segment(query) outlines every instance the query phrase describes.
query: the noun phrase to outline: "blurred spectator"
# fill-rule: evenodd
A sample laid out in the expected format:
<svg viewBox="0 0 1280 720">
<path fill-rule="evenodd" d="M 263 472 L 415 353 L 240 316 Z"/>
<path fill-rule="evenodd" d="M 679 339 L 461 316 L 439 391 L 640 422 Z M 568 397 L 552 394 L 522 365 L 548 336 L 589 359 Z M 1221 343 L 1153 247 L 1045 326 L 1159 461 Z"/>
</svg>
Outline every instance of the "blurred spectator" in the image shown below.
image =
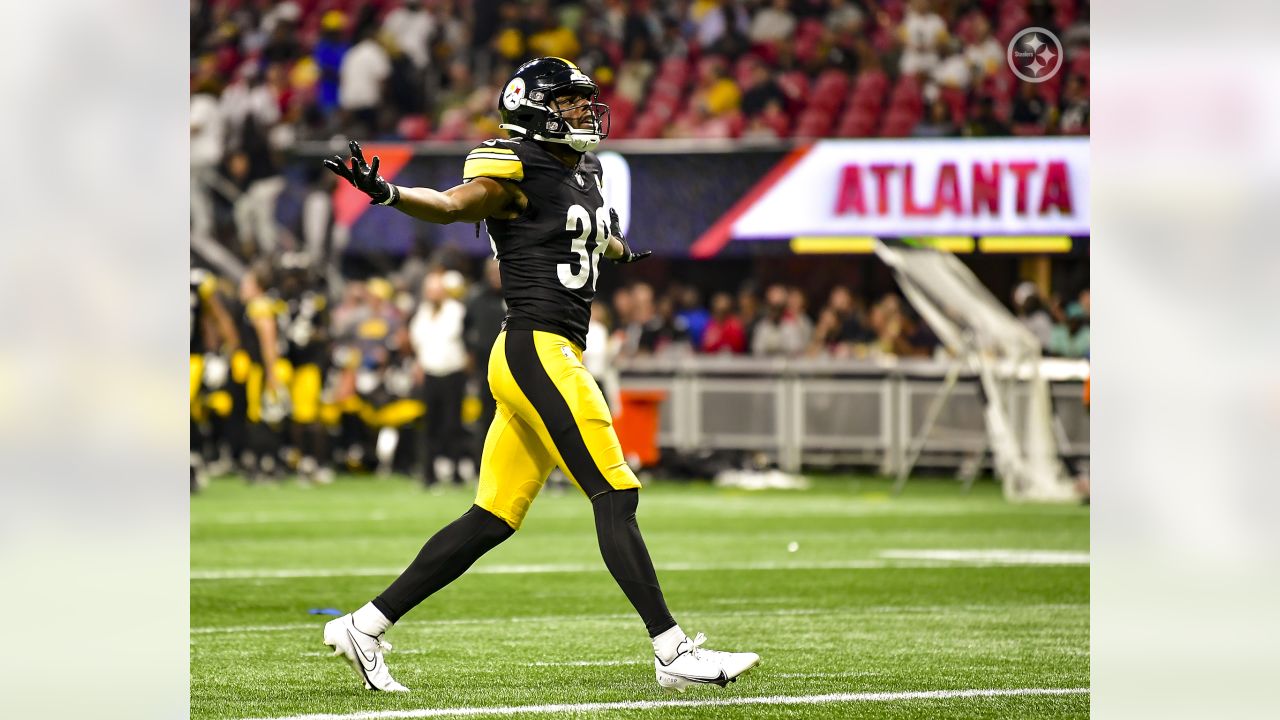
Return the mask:
<svg viewBox="0 0 1280 720">
<path fill-rule="evenodd" d="M 669 295 L 665 295 L 658 301 L 655 314 L 644 325 L 639 341 L 639 348 L 641 352 L 657 355 L 669 355 L 686 353 L 691 350 L 690 339 L 687 325 L 676 313 L 675 300 Z"/>
<path fill-rule="evenodd" d="M 428 274 L 423 284 L 421 305 L 410 323 L 410 338 L 417 360 L 417 367 L 423 378 L 423 397 L 427 410 L 424 470 L 424 483 L 430 487 L 438 481 L 436 460 L 443 457 L 452 462 L 451 472 L 455 481 L 461 483 L 458 464 L 465 455 L 461 422 L 461 407 L 465 389 L 467 357 L 463 339 L 465 310 L 462 304 L 447 295 L 443 273 Z"/>
<path fill-rule="evenodd" d="M 734 0 L 696 0 L 689 7 L 689 16 L 696 28 L 694 37 L 698 46 L 704 50 L 723 53 L 730 49 L 725 47 L 725 41 L 736 37 L 741 38 L 746 37 L 750 27 L 750 19 L 744 7 Z"/>
<path fill-rule="evenodd" d="M 995 113 L 994 101 L 987 96 L 978 101 L 978 110 L 975 116 L 971 117 L 963 129 L 963 135 L 970 137 L 986 137 L 1010 135 L 1010 127 L 998 118 Z"/>
<path fill-rule="evenodd" d="M 983 15 L 977 14 L 973 24 L 973 39 L 965 49 L 965 56 L 975 76 L 981 78 L 993 75 L 1006 65 L 1006 48 L 999 43 L 992 35 L 990 21 Z"/>
<path fill-rule="evenodd" d="M 1053 355 L 1070 358 L 1083 358 L 1089 356 L 1089 320 L 1086 309 L 1078 302 L 1073 302 L 1066 308 L 1066 322 L 1054 325 L 1052 329 L 1047 347 L 1048 352 Z"/>
<path fill-rule="evenodd" d="M 1082 77 L 1078 75 L 1071 75 L 1067 80 L 1060 107 L 1060 131 L 1064 134 L 1079 134 L 1087 132 L 1089 120 L 1089 101 L 1088 90 Z"/>
<path fill-rule="evenodd" d="M 223 121 L 214 87 L 207 85 L 193 89 L 190 112 L 191 213 L 192 235 L 199 237 L 212 237 L 214 228 L 212 185 L 215 180 L 218 167 L 222 160 L 225 142 L 223 131 Z"/>
<path fill-rule="evenodd" d="M 829 0 L 829 9 L 824 19 L 825 26 L 830 30 L 837 33 L 855 33 L 860 29 L 865 21 L 865 15 L 862 9 L 850 0 Z"/>
<path fill-rule="evenodd" d="M 425 70 L 430 62 L 430 41 L 435 28 L 435 19 L 424 6 L 423 0 L 402 0 L 401 4 L 389 12 L 383 20 L 382 29 L 394 42 L 397 47 L 411 60 L 415 68 L 420 71 Z"/>
<path fill-rule="evenodd" d="M 938 86 L 957 90 L 964 90 L 969 87 L 972 77 L 972 69 L 958 40 L 954 40 L 947 45 L 947 55 L 932 70 L 931 77 Z"/>
<path fill-rule="evenodd" d="M 809 354 L 828 354 L 838 357 L 861 355 L 865 352 L 864 346 L 874 340 L 875 335 L 867 326 L 861 306 L 846 286 L 836 286 L 831 290 L 827 305 L 819 314 L 809 349 Z"/>
<path fill-rule="evenodd" d="M 632 285 L 625 293 L 620 291 L 616 299 L 619 304 L 617 306 L 619 325 L 623 332 L 623 351 L 631 355 L 642 351 L 642 338 L 648 325 L 655 320 L 655 314 L 653 291 L 649 284 L 641 282 Z"/>
<path fill-rule="evenodd" d="M 910 0 L 907 11 L 898 30 L 898 34 L 903 50 L 900 60 L 900 71 L 905 75 L 914 75 L 931 71 L 939 60 L 938 52 L 948 37 L 947 27 L 943 18 L 933 11 L 929 0 Z"/>
<path fill-rule="evenodd" d="M 244 149 L 246 132 L 265 132 L 280 120 L 281 114 L 277 98 L 266 82 L 265 76 L 253 62 L 247 61 L 238 69 L 236 78 L 223 92 L 220 99 L 220 111 L 231 148 Z M 246 126 L 249 122 L 255 126 L 246 131 Z"/>
<path fill-rule="evenodd" d="M 593 303 L 583 355 L 583 364 L 599 385 L 609 407 L 615 417 L 621 412 L 620 393 L 620 380 L 615 361 L 621 352 L 622 339 L 611 335 L 608 328 L 609 314 L 603 303 Z"/>
<path fill-rule="evenodd" d="M 381 0 L 377 3 L 233 3 L 228 0 L 194 0 L 191 15 L 192 86 L 228 86 L 248 59 L 254 73 L 272 68 L 287 81 L 273 90 L 281 115 L 278 131 L 317 140 L 395 130 L 404 139 L 462 140 L 496 132 L 479 110 L 469 89 L 491 96 L 518 64 L 538 54 L 564 56 L 597 76 L 609 101 L 626 101 L 641 109 L 661 64 L 663 87 L 678 94 L 672 115 L 648 133 L 676 137 L 785 137 L 813 125 L 791 122 L 790 114 L 809 102 L 808 94 L 819 75 L 835 69 L 851 74 L 888 67 L 891 74 L 923 76 L 930 80 L 921 91 L 904 84 L 903 95 L 919 92 L 925 106 L 942 86 L 956 123 L 994 134 L 1007 133 L 1006 125 L 979 120 L 981 97 L 998 97 L 997 116 L 1008 120 L 1004 47 L 991 29 L 1015 12 L 1008 3 L 936 3 L 920 0 L 888 4 L 837 0 L 564 0 L 458 2 L 454 0 Z M 1062 36 L 1068 62 L 1064 134 L 1087 133 L 1088 5 L 1037 2 L 1026 5 L 1027 22 L 1071 22 Z M 760 90 L 745 101 L 745 117 L 735 115 L 732 88 L 723 82 L 712 94 L 701 86 L 702 66 L 715 58 L 732 64 L 750 48 L 759 54 L 771 83 L 785 77 L 786 104 L 775 110 L 768 85 L 761 86 L 754 68 L 732 77 Z M 355 63 L 372 82 L 356 93 L 379 97 L 381 112 L 338 112 L 343 62 L 353 35 L 363 43 L 375 27 L 383 29 L 385 64 L 372 51 Z M 863 107 L 876 127 L 897 104 L 870 102 Z M 699 66 L 663 65 L 663 60 L 692 58 Z M 699 79 L 691 93 L 686 76 L 691 69 Z M 623 121 L 614 136 L 623 138 L 632 129 Z M 466 68 L 467 83 L 454 82 L 459 67 Z M 451 122 L 422 122 L 448 114 Z M 367 97 L 351 107 L 370 108 Z M 492 101 L 482 108 L 492 116 Z"/>
<path fill-rule="evenodd" d="M 749 83 L 744 89 L 741 100 L 741 109 L 747 116 L 755 116 L 761 114 L 770 103 L 777 103 L 780 108 L 785 102 L 785 97 L 774 81 L 762 60 L 755 56 L 750 56 L 749 63 Z"/>
<path fill-rule="evenodd" d="M 808 300 L 804 291 L 798 287 L 793 287 L 788 290 L 787 301 L 787 316 L 799 326 L 799 334 L 803 336 L 804 342 L 801 346 L 801 350 L 809 343 L 813 332 L 813 323 L 807 312 Z"/>
<path fill-rule="evenodd" d="M 337 10 L 329 10 L 321 17 L 321 33 L 312 50 L 312 57 L 319 70 L 317 105 L 322 112 L 327 114 L 338 108 L 341 69 L 344 57 L 349 47 L 344 35 L 347 22 L 345 14 Z"/>
<path fill-rule="evenodd" d="M 1054 323 L 1052 318 L 1036 286 L 1030 282 L 1022 282 L 1013 290 L 1013 303 L 1016 316 L 1023 326 L 1027 328 L 1037 340 L 1043 349 L 1049 346 Z"/>
<path fill-rule="evenodd" d="M 738 316 L 741 321 L 745 336 L 746 348 L 753 348 L 753 338 L 756 324 L 760 319 L 760 311 L 758 295 L 754 286 L 749 282 L 744 284 L 739 289 L 737 298 L 738 310 Z"/>
<path fill-rule="evenodd" d="M 900 356 L 910 356 L 927 354 L 927 350 L 912 343 L 917 329 L 911 318 L 904 312 L 901 301 L 895 293 L 884 294 L 872 309 L 870 316 L 870 323 L 876 335 L 875 347 L 881 355 Z"/>
<path fill-rule="evenodd" d="M 1038 84 L 1024 83 L 1019 83 L 1019 91 L 1013 103 L 1011 118 L 1013 126 L 1035 126 L 1043 130 L 1048 124 L 1051 116 L 1049 106 L 1040 93 Z"/>
<path fill-rule="evenodd" d="M 710 318 L 708 310 L 702 306 L 699 290 L 694 285 L 685 285 L 679 289 L 678 298 L 678 311 L 677 316 L 684 324 L 687 329 L 692 346 L 696 348 L 701 347 L 704 333 Z"/>
<path fill-rule="evenodd" d="M 912 131 L 912 136 L 929 138 L 946 137 L 953 137 L 958 135 L 958 131 L 951 119 L 951 113 L 945 102 L 936 100 L 928 105 L 927 117 L 921 120 Z"/>
<path fill-rule="evenodd" d="M 788 290 L 779 284 L 768 287 L 764 315 L 755 326 L 752 341 L 752 354 L 758 357 L 791 357 L 801 354 L 808 344 L 811 329 L 788 311 Z"/>
<path fill-rule="evenodd" d="M 278 248 L 278 230 L 275 216 L 276 202 L 287 182 L 281 173 L 281 160 L 278 149 L 270 141 L 271 132 L 279 118 L 279 109 L 274 96 L 258 76 L 252 74 L 246 84 L 233 86 L 223 95 L 224 104 L 230 117 L 229 130 L 235 133 L 230 145 L 236 148 L 228 168 L 231 179 L 238 192 L 232 199 L 235 225 L 242 251 L 252 248 L 261 256 L 272 255 Z"/>
<path fill-rule="evenodd" d="M 500 3 L 498 26 L 490 43 L 493 50 L 505 60 L 514 62 L 522 58 L 525 53 L 525 23 L 521 13 L 520 4 L 508 3 Z M 456 58 L 453 62 L 465 64 L 462 58 Z"/>
<path fill-rule="evenodd" d="M 718 292 L 712 298 L 710 319 L 704 332 L 701 347 L 702 351 L 708 353 L 720 353 L 741 354 L 746 351 L 746 338 L 741 321 L 733 312 L 733 299 L 728 293 Z"/>
<path fill-rule="evenodd" d="M 752 42 L 763 45 L 771 45 L 789 40 L 793 35 L 796 29 L 796 19 L 789 9 L 789 0 L 774 0 L 757 12 L 751 21 L 747 35 Z"/>
<path fill-rule="evenodd" d="M 333 245 L 333 194 L 337 179 L 335 175 L 321 168 L 314 168 L 311 182 L 303 202 L 301 218 L 300 218 L 303 247 L 312 265 L 317 266 L 326 265 L 329 259 L 337 254 Z"/>
<path fill-rule="evenodd" d="M 548 56 L 572 58 L 578 55 L 580 48 L 580 43 L 573 30 L 560 22 L 552 13 L 547 0 L 533 0 L 528 7 L 526 16 L 530 32 L 527 41 L 528 54 L 535 56 Z"/>
<path fill-rule="evenodd" d="M 682 31 L 680 22 L 677 18 L 666 17 L 663 22 L 663 30 L 660 45 L 661 56 L 665 58 L 686 58 L 690 55 L 689 43 Z"/>
<path fill-rule="evenodd" d="M 638 331 L 633 338 L 631 333 L 635 311 L 635 306 L 633 290 L 629 287 L 624 287 L 616 290 L 610 300 L 612 305 L 614 323 L 610 338 L 615 340 L 622 353 L 629 356 L 635 354 L 638 343 Z"/>
<path fill-rule="evenodd" d="M 622 65 L 618 74 L 615 89 L 618 96 L 627 100 L 634 106 L 642 101 L 655 70 L 654 64 L 649 58 L 652 48 L 646 36 L 638 36 L 630 41 L 626 60 Z"/>
<path fill-rule="evenodd" d="M 589 22 L 582 28 L 582 47 L 577 56 L 576 64 L 602 87 L 612 87 L 616 79 L 615 58 L 618 49 L 609 39 L 599 22 Z"/>
<path fill-rule="evenodd" d="M 466 305 L 464 319 L 464 342 L 471 360 L 472 373 L 481 405 L 481 412 L 477 422 L 478 433 L 474 443 L 473 458 L 480 458 L 485 434 L 496 412 L 496 403 L 488 383 L 488 361 L 493 345 L 501 331 L 506 312 L 506 305 L 501 292 L 502 282 L 498 260 L 490 258 L 485 261 L 483 281 L 477 285 Z"/>
<path fill-rule="evenodd" d="M 261 24 L 261 29 L 267 36 L 262 49 L 262 58 L 268 63 L 284 63 L 291 62 L 302 55 L 302 46 L 297 36 L 297 27 L 303 13 L 296 3 L 287 0 L 276 5 L 264 15 Z"/>
<path fill-rule="evenodd" d="M 360 39 L 343 57 L 340 73 L 339 104 L 353 122 L 353 133 L 360 135 L 367 135 L 379 131 L 378 112 L 382 102 L 385 81 L 391 76 L 392 67 L 389 55 L 378 41 L 372 28 L 367 28 L 362 31 Z"/>
<path fill-rule="evenodd" d="M 718 59 L 711 59 L 701 63 L 698 87 L 695 91 L 693 101 L 694 106 L 704 110 L 707 115 L 714 117 L 721 116 L 738 109 L 741 101 L 741 92 L 734 80 L 728 77 L 723 61 Z"/>
</svg>

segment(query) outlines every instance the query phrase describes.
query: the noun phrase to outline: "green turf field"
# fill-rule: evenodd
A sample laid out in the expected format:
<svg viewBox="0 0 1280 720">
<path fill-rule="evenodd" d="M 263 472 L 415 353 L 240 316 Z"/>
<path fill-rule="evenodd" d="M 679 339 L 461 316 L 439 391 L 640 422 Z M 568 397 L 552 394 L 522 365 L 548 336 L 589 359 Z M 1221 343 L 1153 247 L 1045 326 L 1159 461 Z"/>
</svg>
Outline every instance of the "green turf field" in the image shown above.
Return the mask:
<svg viewBox="0 0 1280 720">
<path fill-rule="evenodd" d="M 1083 506 L 1009 506 L 993 483 L 980 484 L 966 497 L 954 482 L 914 482 L 902 498 L 890 498 L 885 480 L 819 479 L 812 490 L 756 492 L 656 483 L 642 491 L 639 519 L 673 613 L 686 632 L 706 632 L 710 648 L 756 651 L 763 664 L 728 688 L 696 687 L 677 695 L 655 685 L 648 635 L 599 559 L 589 503 L 580 494 L 543 492 L 519 533 L 481 560 L 469 574 L 427 601 L 388 632 L 390 669 L 412 694 L 367 693 L 348 665 L 326 656 L 319 629 L 329 617 L 308 614 L 310 608 L 354 609 L 377 593 L 415 555 L 426 537 L 469 507 L 473 495 L 462 489 L 432 495 L 403 479 L 343 479 L 328 487 L 248 487 L 236 480 L 216 481 L 191 504 L 191 716 L 195 718 L 273 718 L 317 714 L 348 718 L 482 716 L 641 718 L 1050 718 L 1087 717 L 1089 709 L 1089 513 Z M 514 706 L 544 706 L 538 714 Z"/>
</svg>

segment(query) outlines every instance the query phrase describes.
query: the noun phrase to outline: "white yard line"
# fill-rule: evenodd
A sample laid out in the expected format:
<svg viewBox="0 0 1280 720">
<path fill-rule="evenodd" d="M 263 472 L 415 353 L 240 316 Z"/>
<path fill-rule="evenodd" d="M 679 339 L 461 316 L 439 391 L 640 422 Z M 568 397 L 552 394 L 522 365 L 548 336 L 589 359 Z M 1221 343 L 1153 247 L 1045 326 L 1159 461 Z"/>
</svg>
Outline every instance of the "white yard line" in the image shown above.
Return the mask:
<svg viewBox="0 0 1280 720">
<path fill-rule="evenodd" d="M 1062 610 L 1080 610 L 1089 608 L 1087 603 L 1052 603 L 1024 605 L 948 605 L 848 607 L 824 609 L 786 608 L 766 610 L 740 610 L 687 613 L 699 620 L 705 618 L 762 616 L 766 617 L 805 616 L 842 616 L 872 614 L 902 614 L 979 612 L 1001 613 L 1011 609 Z M 427 628 L 439 626 L 500 625 L 546 623 L 635 622 L 635 615 L 631 613 L 614 613 L 609 614 L 502 617 L 454 618 L 401 621 L 397 628 Z M 190 635 L 238 634 L 301 631 L 318 631 L 325 623 L 318 620 L 314 622 L 271 625 L 207 626 L 190 628 Z"/>
<path fill-rule="evenodd" d="M 1015 689 L 970 689 L 892 692 L 837 693 L 817 695 L 737 697 L 678 700 L 638 701 L 475 707 L 432 708 L 372 711 L 343 714 L 313 714 L 253 719 L 258 720 L 387 720 L 405 718 L 458 717 L 501 715 L 584 713 L 617 710 L 659 710 L 671 708 L 686 708 L 755 705 L 811 705 L 845 703 L 1030 696 L 1056 696 L 1089 694 L 1089 688 L 1019 688 Z"/>
<path fill-rule="evenodd" d="M 880 557 L 889 560 L 908 560 L 978 564 L 1007 565 L 1088 565 L 1090 561 L 1089 553 L 1076 551 L 999 549 L 966 550 L 962 549 L 922 549 L 920 550 L 889 550 L 879 553 Z"/>
<path fill-rule="evenodd" d="M 888 550 L 880 553 L 880 559 L 799 562 L 693 563 L 668 563 L 657 566 L 658 571 L 756 571 L 910 569 L 964 566 L 973 567 L 1016 565 L 1089 565 L 1089 554 L 1080 552 L 1029 550 Z M 192 580 L 213 581 L 224 580 L 386 576 L 397 576 L 403 568 L 367 568 L 193 569 L 190 575 Z M 601 563 L 579 564 L 538 564 L 481 565 L 468 570 L 469 575 L 502 574 L 599 573 L 605 569 Z"/>
</svg>

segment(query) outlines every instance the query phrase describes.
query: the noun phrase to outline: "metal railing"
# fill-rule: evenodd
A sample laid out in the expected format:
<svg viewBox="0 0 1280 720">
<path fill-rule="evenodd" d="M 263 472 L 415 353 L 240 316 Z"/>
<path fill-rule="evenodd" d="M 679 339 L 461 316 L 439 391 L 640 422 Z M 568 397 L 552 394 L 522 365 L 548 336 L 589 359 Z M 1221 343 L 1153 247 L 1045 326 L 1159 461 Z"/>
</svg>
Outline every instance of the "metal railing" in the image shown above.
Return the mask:
<svg viewBox="0 0 1280 720">
<path fill-rule="evenodd" d="M 621 388 L 628 390 L 656 390 L 667 394 L 660 410 L 659 446 L 679 451 L 728 450 L 763 452 L 787 471 L 833 464 L 866 465 L 891 475 L 904 465 L 906 452 L 921 435 L 928 406 L 942 387 L 949 362 L 929 360 L 885 361 L 817 359 L 788 360 L 722 356 L 692 356 L 676 358 L 632 358 L 621 365 Z M 957 468 L 967 463 L 986 463 L 987 437 L 977 376 L 964 373 L 923 448 L 920 467 Z M 1081 388 L 1088 368 L 1084 361 L 1043 360 L 1042 373 L 1049 378 L 1060 450 L 1068 458 L 1088 457 L 1089 419 Z M 1016 385 L 1010 395 L 1011 417 L 1018 432 L 1023 428 L 1027 404 L 1025 385 Z"/>
</svg>

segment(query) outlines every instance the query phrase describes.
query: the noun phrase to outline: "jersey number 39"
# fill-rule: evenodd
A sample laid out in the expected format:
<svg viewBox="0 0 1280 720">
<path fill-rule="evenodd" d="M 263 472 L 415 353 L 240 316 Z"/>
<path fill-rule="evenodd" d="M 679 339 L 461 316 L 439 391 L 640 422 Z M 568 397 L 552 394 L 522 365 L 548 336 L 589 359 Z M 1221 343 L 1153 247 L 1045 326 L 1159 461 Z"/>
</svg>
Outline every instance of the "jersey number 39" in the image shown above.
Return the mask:
<svg viewBox="0 0 1280 720">
<path fill-rule="evenodd" d="M 595 231 L 596 241 L 590 252 L 587 247 L 587 240 L 592 234 L 592 220 L 591 213 L 579 204 L 569 206 L 565 230 L 578 233 L 572 242 L 571 248 L 578 256 L 578 272 L 572 272 L 572 263 L 558 263 L 557 270 L 560 282 L 569 289 L 581 289 L 590 279 L 592 292 L 597 286 L 599 260 L 607 246 L 609 220 L 604 206 L 595 211 Z"/>
</svg>

